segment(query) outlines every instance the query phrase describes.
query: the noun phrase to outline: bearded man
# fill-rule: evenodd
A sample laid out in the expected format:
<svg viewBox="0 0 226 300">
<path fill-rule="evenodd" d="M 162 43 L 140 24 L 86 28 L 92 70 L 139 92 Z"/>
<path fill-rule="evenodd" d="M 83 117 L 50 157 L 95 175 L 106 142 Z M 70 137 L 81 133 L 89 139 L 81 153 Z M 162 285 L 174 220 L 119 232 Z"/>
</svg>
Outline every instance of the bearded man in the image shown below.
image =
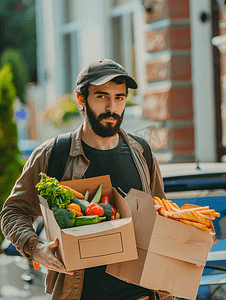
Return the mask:
<svg viewBox="0 0 226 300">
<path fill-rule="evenodd" d="M 77 86 L 75 92 L 80 111 L 84 119 L 83 124 L 73 132 L 70 151 L 67 160 L 65 171 L 61 181 L 65 181 L 106 175 L 110 175 L 112 184 L 119 192 L 128 193 L 131 187 L 161 198 L 166 198 L 161 174 L 157 160 L 152 152 L 152 162 L 151 177 L 146 160 L 142 154 L 144 149 L 134 138 L 126 133 L 121 127 L 126 104 L 126 99 L 129 88 L 136 89 L 138 84 L 121 65 L 109 59 L 102 59 L 91 63 L 82 69 L 77 79 Z M 54 143 L 54 139 L 50 139 L 35 149 L 26 163 L 21 176 L 16 183 L 1 212 L 1 225 L 4 236 L 13 243 L 23 256 L 33 259 L 48 269 L 48 274 L 46 280 L 46 292 L 52 294 L 51 300 L 112 300 L 161 299 L 173 299 L 173 298 L 145 288 L 122 281 L 110 275 L 105 272 L 106 266 L 102 266 L 69 272 L 55 254 L 58 244 L 58 240 L 44 244 L 35 233 L 31 223 L 41 215 L 36 184 L 40 181 L 39 173 L 47 171 L 49 159 Z"/>
</svg>

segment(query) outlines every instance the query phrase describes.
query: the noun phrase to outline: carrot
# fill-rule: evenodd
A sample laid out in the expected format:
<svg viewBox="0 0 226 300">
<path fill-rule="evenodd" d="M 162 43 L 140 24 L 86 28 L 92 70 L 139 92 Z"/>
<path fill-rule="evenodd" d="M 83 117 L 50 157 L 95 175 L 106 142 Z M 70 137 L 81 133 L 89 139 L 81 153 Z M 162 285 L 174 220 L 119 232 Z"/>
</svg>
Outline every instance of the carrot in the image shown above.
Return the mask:
<svg viewBox="0 0 226 300">
<path fill-rule="evenodd" d="M 77 198 L 79 199 L 83 199 L 84 197 L 84 195 L 73 189 L 68 186 L 62 185 L 60 182 L 60 186 L 71 191 L 72 191 L 73 195 Z"/>
</svg>

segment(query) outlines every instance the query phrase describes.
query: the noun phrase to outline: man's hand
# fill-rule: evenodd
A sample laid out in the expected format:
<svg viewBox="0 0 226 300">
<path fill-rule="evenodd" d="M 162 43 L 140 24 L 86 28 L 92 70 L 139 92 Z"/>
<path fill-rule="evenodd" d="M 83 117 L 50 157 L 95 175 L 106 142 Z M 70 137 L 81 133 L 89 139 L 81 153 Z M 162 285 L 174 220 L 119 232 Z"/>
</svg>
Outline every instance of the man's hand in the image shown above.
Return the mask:
<svg viewBox="0 0 226 300">
<path fill-rule="evenodd" d="M 68 272 L 65 267 L 61 262 L 55 255 L 56 248 L 57 248 L 59 243 L 58 239 L 55 239 L 55 241 L 46 244 L 38 243 L 35 248 L 33 254 L 33 259 L 37 262 L 44 266 L 45 268 L 61 273 L 70 274 L 68 275 L 73 275 L 73 272 Z"/>
</svg>

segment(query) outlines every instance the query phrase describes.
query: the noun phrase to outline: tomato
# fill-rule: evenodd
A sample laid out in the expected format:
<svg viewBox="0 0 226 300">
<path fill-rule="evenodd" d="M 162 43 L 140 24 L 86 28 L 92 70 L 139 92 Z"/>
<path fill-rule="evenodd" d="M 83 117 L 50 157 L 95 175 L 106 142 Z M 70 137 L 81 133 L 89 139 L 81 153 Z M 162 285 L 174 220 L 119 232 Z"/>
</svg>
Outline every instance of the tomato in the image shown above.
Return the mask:
<svg viewBox="0 0 226 300">
<path fill-rule="evenodd" d="M 101 203 L 108 204 L 110 204 L 110 198 L 109 194 L 106 194 L 102 195 L 101 199 Z"/>
</svg>

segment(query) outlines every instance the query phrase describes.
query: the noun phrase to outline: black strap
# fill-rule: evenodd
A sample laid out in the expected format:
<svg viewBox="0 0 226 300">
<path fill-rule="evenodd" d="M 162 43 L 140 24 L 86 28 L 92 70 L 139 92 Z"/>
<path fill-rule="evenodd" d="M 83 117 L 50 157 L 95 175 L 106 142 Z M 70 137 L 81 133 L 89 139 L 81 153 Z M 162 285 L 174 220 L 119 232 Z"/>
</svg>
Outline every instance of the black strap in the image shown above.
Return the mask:
<svg viewBox="0 0 226 300">
<path fill-rule="evenodd" d="M 70 150 L 72 133 L 71 132 L 69 133 L 61 134 L 55 138 L 55 140 L 53 148 L 50 156 L 47 173 L 48 176 L 57 178 L 60 182 L 62 178 L 64 173 L 64 172 L 69 153 Z M 149 145 L 143 138 L 129 134 L 133 138 L 142 146 L 144 150 L 143 154 L 147 162 L 150 174 L 150 178 L 151 176 L 153 163 L 153 159 L 151 149 Z"/>
<path fill-rule="evenodd" d="M 149 168 L 150 178 L 151 178 L 152 169 L 153 165 L 153 158 L 151 149 L 148 143 L 143 138 L 129 134 L 132 138 L 133 138 L 142 146 L 144 150 L 143 155 L 145 158 L 147 162 L 148 168 Z"/>
<path fill-rule="evenodd" d="M 55 177 L 60 182 L 63 176 L 66 164 L 70 150 L 72 133 L 70 132 L 68 133 L 61 134 L 55 138 L 54 146 L 53 147 L 50 157 L 48 165 L 47 175 L 51 177 Z"/>
</svg>

